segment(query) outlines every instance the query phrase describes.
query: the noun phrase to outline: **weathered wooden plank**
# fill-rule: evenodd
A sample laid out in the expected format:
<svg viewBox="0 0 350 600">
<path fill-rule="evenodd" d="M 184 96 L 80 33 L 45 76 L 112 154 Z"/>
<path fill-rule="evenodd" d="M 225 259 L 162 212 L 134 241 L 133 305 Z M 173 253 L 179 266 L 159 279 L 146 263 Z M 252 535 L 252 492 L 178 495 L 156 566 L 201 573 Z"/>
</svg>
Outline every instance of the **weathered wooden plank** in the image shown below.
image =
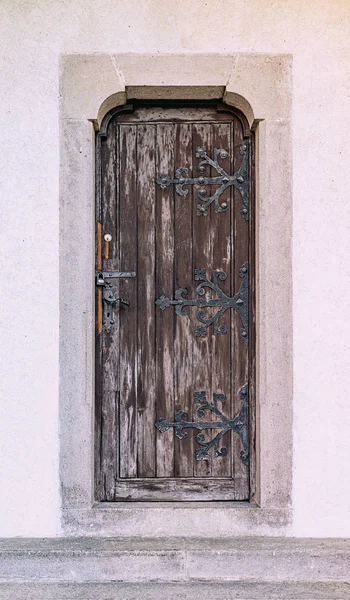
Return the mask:
<svg viewBox="0 0 350 600">
<path fill-rule="evenodd" d="M 223 413 L 230 418 L 232 413 L 231 394 L 232 382 L 231 363 L 232 346 L 231 325 L 233 317 L 232 310 L 228 310 L 220 319 L 220 326 L 225 325 L 227 329 L 227 334 L 212 335 L 212 352 L 211 356 L 212 366 L 212 388 L 214 393 L 223 393 L 227 399 L 222 408 Z M 231 283 L 231 210 L 230 191 L 229 189 L 220 197 L 220 204 L 227 204 L 227 212 L 216 213 L 213 205 L 207 219 L 210 215 L 213 241 L 213 270 L 226 272 L 228 278 L 220 283 L 220 287 L 230 297 Z M 227 158 L 219 157 L 219 164 L 229 175 L 231 172 L 231 123 L 212 124 L 212 148 L 227 150 Z M 212 460 L 212 476 L 228 476 L 232 474 L 232 433 L 225 435 L 221 445 L 227 448 L 227 457 L 218 457 Z M 215 171 L 212 167 L 211 176 L 217 176 Z"/>
<path fill-rule="evenodd" d="M 94 459 L 95 485 L 95 498 L 100 500 L 104 493 L 102 485 L 101 460 L 101 437 L 102 415 L 102 382 L 103 378 L 102 345 L 102 290 L 96 287 L 96 305 L 95 310 L 96 318 L 95 331 L 96 329 L 95 344 L 95 411 L 94 444 L 95 448 Z M 95 265 L 97 270 L 102 269 L 102 247 L 101 243 L 102 237 L 102 226 L 101 222 L 97 220 L 96 225 L 96 237 L 95 260 Z M 100 184 L 97 189 L 100 191 Z"/>
<path fill-rule="evenodd" d="M 234 481 L 230 478 L 152 478 L 148 479 L 136 479 L 120 480 L 118 483 L 118 501 L 211 501 L 214 499 L 220 501 L 231 501 L 234 497 Z"/>
<path fill-rule="evenodd" d="M 242 283 L 240 275 L 240 269 L 249 259 L 249 224 L 242 216 L 241 211 L 243 201 L 240 193 L 236 188 L 233 192 L 233 221 L 232 226 L 234 233 L 234 259 L 232 263 L 232 271 L 233 293 L 237 293 Z M 233 409 L 234 416 L 239 413 L 242 403 L 240 396 L 240 389 L 249 382 L 249 346 L 242 338 L 240 334 L 242 323 L 237 312 L 233 317 L 234 350 L 233 357 L 234 374 L 232 396 Z M 235 499 L 242 500 L 249 498 L 249 469 L 247 465 L 243 464 L 240 458 L 242 447 L 241 441 L 237 435 L 233 435 L 233 456 L 235 487 Z M 241 152 L 243 141 L 243 133 L 241 125 L 237 119 L 234 123 L 233 140 L 233 172 L 237 171 L 242 165 L 243 156 Z"/>
<path fill-rule="evenodd" d="M 197 196 L 202 187 L 197 184 L 193 186 L 194 201 L 193 206 L 193 269 L 205 269 L 210 279 L 213 269 L 213 232 L 211 216 L 214 206 L 209 206 L 208 216 L 199 216 L 197 208 Z M 205 391 L 210 402 L 213 394 L 212 379 L 212 371 L 214 366 L 212 360 L 212 331 L 208 330 L 206 337 L 195 337 L 193 343 L 193 391 Z M 197 166 L 200 159 L 196 155 L 196 148 L 205 146 L 211 156 L 213 151 L 211 136 L 211 125 L 206 123 L 194 123 L 192 128 L 193 142 L 193 152 L 192 161 L 194 178 L 200 175 Z M 210 477 L 213 458 L 209 456 L 207 460 L 195 461 L 194 466 L 194 474 L 198 477 Z M 193 329 L 198 322 L 197 318 L 198 308 L 191 308 L 191 321 Z M 195 289 L 199 283 L 194 281 L 194 273 L 192 273 L 192 293 L 195 297 Z M 192 414 L 193 420 L 198 420 L 197 407 L 193 405 Z M 214 420 L 212 413 L 206 412 L 206 419 Z M 212 297 L 212 293 L 208 290 L 205 295 L 208 298 Z M 212 314 L 213 310 L 208 308 L 208 315 Z M 210 170 L 207 166 L 207 172 L 210 176 Z"/>
<path fill-rule="evenodd" d="M 129 300 L 130 306 L 117 309 L 120 320 L 119 353 L 119 393 L 120 401 L 119 438 L 120 457 L 119 476 L 125 478 L 137 476 L 137 383 L 136 376 L 138 365 L 137 338 L 138 316 L 137 297 L 137 278 L 119 279 L 119 295 Z M 120 244 L 118 267 L 122 270 L 132 270 L 137 272 L 137 222 L 136 215 L 137 211 L 136 196 L 137 192 L 136 149 L 137 129 L 136 125 L 120 125 L 119 130 L 118 158 L 120 175 L 119 196 L 119 227 L 118 236 Z M 117 497 L 119 497 L 119 488 L 117 484 Z"/>
<path fill-rule="evenodd" d="M 156 472 L 155 455 L 155 431 L 156 374 L 155 335 L 155 264 L 156 260 L 155 253 L 155 138 L 156 130 L 154 125 L 139 124 L 137 128 L 137 211 L 135 217 L 137 221 L 137 292 L 138 296 L 137 305 L 138 314 L 137 343 L 137 441 L 137 467 L 138 477 L 154 477 Z"/>
<path fill-rule="evenodd" d="M 255 189 L 256 184 L 255 177 L 255 135 L 253 134 L 250 139 L 250 170 L 249 174 L 250 180 L 250 210 L 249 233 L 249 261 L 250 269 L 249 328 L 250 333 L 249 346 L 249 394 L 250 398 L 249 407 L 249 452 L 250 456 L 249 465 L 249 498 L 252 502 L 256 501 L 256 475 L 257 471 L 256 458 L 256 409 L 255 405 L 256 391 L 256 304 L 255 300 L 256 296 L 256 240 L 255 236 L 256 212 L 256 205 L 255 200 L 256 196 Z"/>
<path fill-rule="evenodd" d="M 188 414 L 192 414 L 193 396 L 193 374 L 192 370 L 193 332 L 193 325 L 192 320 L 185 316 L 175 318 L 174 346 L 175 390 L 175 411 L 185 410 Z M 175 268 L 174 289 L 189 288 L 193 285 L 192 243 L 193 211 L 193 196 L 191 186 L 186 197 L 175 196 Z M 193 476 L 194 468 L 194 436 L 190 434 L 187 438 L 180 440 L 176 437 L 174 438 L 175 446 L 175 477 L 186 477 Z M 175 165 L 189 167 L 192 163 L 192 124 L 176 124 L 175 151 Z"/>
<path fill-rule="evenodd" d="M 94 444 L 95 448 L 94 457 L 95 487 L 95 498 L 99 500 L 103 498 L 104 492 L 102 484 L 101 459 L 102 409 L 102 400 L 103 392 L 102 388 L 103 374 L 102 339 L 102 290 L 96 287 L 96 326 L 95 349 L 95 411 Z M 102 250 L 100 241 L 102 238 L 102 224 L 97 220 L 96 227 L 96 253 L 95 260 L 97 271 L 102 268 Z"/>
<path fill-rule="evenodd" d="M 102 329 L 102 291 L 96 288 L 95 301 L 95 333 L 95 392 L 94 413 L 95 417 L 94 430 L 94 498 L 98 501 L 104 498 L 104 490 L 102 484 L 102 478 L 101 463 L 102 459 L 101 448 L 102 407 L 103 385 Z M 96 160 L 95 179 L 95 214 L 96 218 L 95 233 L 95 269 L 98 270 L 102 268 L 102 249 L 101 244 L 102 236 L 101 183 L 102 185 L 101 176 L 102 167 L 101 154 L 101 136 L 96 136 L 95 156 Z"/>
<path fill-rule="evenodd" d="M 112 240 L 109 247 L 110 258 L 106 260 L 103 249 L 105 240 L 101 240 L 104 261 L 103 265 L 105 270 L 113 270 L 117 268 L 118 258 L 118 239 L 116 235 L 118 204 L 117 191 L 118 187 L 117 174 L 117 160 L 116 145 L 117 127 L 115 121 L 109 125 L 108 136 L 102 143 L 101 152 L 101 156 L 104 166 L 101 179 L 102 179 L 101 189 L 102 199 L 101 207 L 102 213 L 103 236 L 108 233 L 112 235 Z"/>
<path fill-rule="evenodd" d="M 101 434 L 101 469 L 103 477 L 104 498 L 109 501 L 115 499 L 115 478 L 117 473 L 118 459 L 118 451 L 116 434 L 117 426 L 117 417 L 116 394 L 118 386 L 118 341 L 115 330 L 109 334 L 103 331 L 102 338 L 103 373 L 102 389 Z M 116 124 L 112 123 L 109 130 L 109 134 L 101 148 L 104 167 L 102 175 L 101 189 L 102 197 L 102 234 L 113 232 L 114 243 L 113 248 L 113 257 L 112 261 L 103 260 L 103 269 L 107 271 L 111 263 L 116 264 L 116 228 L 117 200 L 116 153 Z"/>
<path fill-rule="evenodd" d="M 216 111 L 217 102 L 210 107 L 188 106 L 166 106 L 140 107 L 132 113 L 124 114 L 122 118 L 123 122 L 143 123 L 190 123 L 202 121 L 203 122 L 221 122 L 219 121 L 230 122 L 236 118 L 231 115 Z"/>
<path fill-rule="evenodd" d="M 163 190 L 157 185 L 156 195 L 156 299 L 163 294 L 171 297 L 173 293 L 174 271 L 174 192 L 173 185 Z M 174 415 L 174 358 L 173 345 L 174 323 L 174 310 L 168 310 L 162 311 L 158 309 L 156 313 L 156 346 L 157 396 L 156 419 L 163 417 L 172 420 Z M 156 160 L 156 174 L 174 173 L 174 156 L 175 126 L 171 123 L 157 125 Z M 166 436 L 157 431 L 156 436 L 157 460 L 156 458 L 157 477 L 168 477 L 174 475 L 174 436 L 173 431 L 168 431 Z"/>
</svg>

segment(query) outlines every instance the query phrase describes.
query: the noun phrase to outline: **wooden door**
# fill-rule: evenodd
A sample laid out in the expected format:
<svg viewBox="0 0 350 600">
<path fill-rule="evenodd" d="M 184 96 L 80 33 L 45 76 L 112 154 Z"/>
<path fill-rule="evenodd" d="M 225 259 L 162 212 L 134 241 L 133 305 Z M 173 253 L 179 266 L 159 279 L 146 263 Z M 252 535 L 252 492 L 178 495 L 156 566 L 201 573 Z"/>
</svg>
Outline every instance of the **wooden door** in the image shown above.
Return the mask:
<svg viewBox="0 0 350 600">
<path fill-rule="evenodd" d="M 98 186 L 96 275 L 97 279 L 96 454 L 96 498 L 101 501 L 140 500 L 248 500 L 253 492 L 254 468 L 254 357 L 253 276 L 254 272 L 252 178 L 253 137 L 240 114 L 223 105 L 155 106 L 140 105 L 116 110 L 107 117 L 97 140 Z"/>
</svg>

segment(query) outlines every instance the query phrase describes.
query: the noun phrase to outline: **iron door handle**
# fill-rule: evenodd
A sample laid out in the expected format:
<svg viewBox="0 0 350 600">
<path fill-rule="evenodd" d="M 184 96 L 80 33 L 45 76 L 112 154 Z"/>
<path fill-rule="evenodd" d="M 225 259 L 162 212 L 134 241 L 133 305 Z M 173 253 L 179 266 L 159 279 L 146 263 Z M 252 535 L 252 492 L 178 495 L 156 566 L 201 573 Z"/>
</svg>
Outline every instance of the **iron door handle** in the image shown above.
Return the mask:
<svg viewBox="0 0 350 600">
<path fill-rule="evenodd" d="M 136 277 L 136 272 L 128 271 L 118 272 L 120 271 L 105 272 L 99 271 L 96 276 L 96 285 L 100 288 L 102 288 L 102 293 L 103 311 L 102 322 L 105 332 L 110 334 L 111 327 L 114 323 L 114 314 L 113 310 L 116 306 L 116 305 L 128 307 L 130 306 L 130 301 L 124 297 L 116 298 L 112 290 L 112 284 L 107 279 L 130 278 Z"/>
<path fill-rule="evenodd" d="M 103 288 L 103 318 L 102 320 L 104 328 L 107 333 L 110 333 L 111 327 L 114 323 L 114 312 L 113 310 L 118 303 L 120 307 L 121 306 L 130 306 L 130 300 L 123 298 L 117 298 L 115 297 L 111 288 L 111 284 L 107 283 Z"/>
<path fill-rule="evenodd" d="M 104 302 L 108 304 L 112 307 L 116 306 L 117 303 L 121 304 L 124 306 L 130 306 L 130 302 L 128 299 L 124 298 L 117 298 L 115 297 L 111 288 L 111 284 L 107 283 L 103 291 L 103 298 Z"/>
</svg>

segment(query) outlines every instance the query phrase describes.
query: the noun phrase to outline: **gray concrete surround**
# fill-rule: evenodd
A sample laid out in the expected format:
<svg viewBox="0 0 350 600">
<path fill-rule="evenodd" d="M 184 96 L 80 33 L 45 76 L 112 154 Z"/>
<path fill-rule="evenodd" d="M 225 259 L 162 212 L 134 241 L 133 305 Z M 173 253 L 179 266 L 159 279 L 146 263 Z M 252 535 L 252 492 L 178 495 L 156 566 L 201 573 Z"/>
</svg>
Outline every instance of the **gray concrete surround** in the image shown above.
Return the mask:
<svg viewBox="0 0 350 600">
<path fill-rule="evenodd" d="M 292 59 L 291 55 L 240 53 L 231 55 L 210 54 L 162 55 L 120 54 L 111 56 L 106 54 L 64 55 L 61 60 L 60 87 L 60 450 L 60 473 L 63 535 L 90 536 L 167 536 L 228 537 L 235 535 L 290 535 L 292 520 L 293 395 L 292 308 L 292 121 Z M 208 99 L 217 97 L 241 110 L 246 116 L 251 127 L 257 127 L 257 232 L 257 274 L 258 282 L 257 315 L 257 470 L 257 491 L 255 501 L 249 504 L 231 502 L 211 503 L 200 502 L 182 503 L 96 503 L 93 492 L 94 404 L 94 268 L 94 126 L 99 127 L 104 116 L 112 108 L 136 99 Z M 181 78 L 177 68 L 181 62 Z M 275 160 L 277 147 L 279 160 Z"/>
</svg>

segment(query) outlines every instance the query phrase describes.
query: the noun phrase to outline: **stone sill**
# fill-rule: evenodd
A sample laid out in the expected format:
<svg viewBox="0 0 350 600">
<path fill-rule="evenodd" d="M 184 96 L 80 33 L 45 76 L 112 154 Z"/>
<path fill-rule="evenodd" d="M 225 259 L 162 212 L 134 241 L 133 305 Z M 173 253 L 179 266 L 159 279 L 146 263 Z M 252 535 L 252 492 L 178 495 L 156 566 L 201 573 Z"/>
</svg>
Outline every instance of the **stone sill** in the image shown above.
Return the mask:
<svg viewBox="0 0 350 600">
<path fill-rule="evenodd" d="M 96 504 L 92 507 L 72 509 L 63 509 L 62 514 L 63 534 L 67 536 L 90 536 L 136 538 L 147 537 L 167 538 L 171 537 L 194 538 L 230 538 L 234 536 L 266 536 L 283 537 L 288 535 L 292 516 L 292 509 L 274 508 L 260 508 L 256 505 L 245 503 L 223 502 L 189 502 L 185 503 L 177 502 L 148 503 L 138 502 L 121 502 L 117 503 L 102 503 Z"/>
<path fill-rule="evenodd" d="M 207 582 L 216 583 L 235 582 L 284 583 L 350 583 L 350 539 L 315 539 L 240 537 L 223 539 L 215 538 L 85 538 L 24 539 L 0 539 L 1 590 L 4 584 L 17 583 L 107 584 L 112 582 L 137 583 L 164 583 Z"/>
</svg>

